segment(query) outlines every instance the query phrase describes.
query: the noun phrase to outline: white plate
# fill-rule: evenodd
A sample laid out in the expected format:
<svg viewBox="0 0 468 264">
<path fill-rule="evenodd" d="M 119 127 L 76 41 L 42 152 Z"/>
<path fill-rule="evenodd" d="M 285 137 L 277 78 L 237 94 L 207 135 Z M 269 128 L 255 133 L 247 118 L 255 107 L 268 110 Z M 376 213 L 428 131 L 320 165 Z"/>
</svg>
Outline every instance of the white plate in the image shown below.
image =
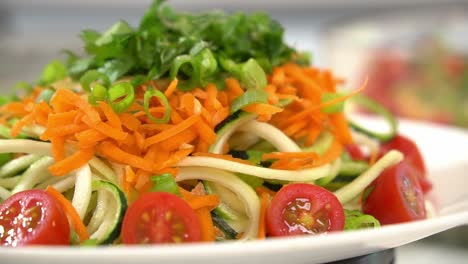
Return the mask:
<svg viewBox="0 0 468 264">
<path fill-rule="evenodd" d="M 64 248 L 37 247 L 13 249 L 9 248 L 0 248 L 0 257 L 1 263 L 28 263 L 41 264 L 64 263 L 98 263 L 102 264 L 131 263 L 162 263 L 166 264 L 175 263 L 205 264 L 210 263 L 272 263 L 308 263 L 327 262 L 365 254 L 410 243 L 433 234 L 464 224 L 468 224 L 468 183 L 467 179 L 468 163 L 468 132 L 463 130 L 408 121 L 400 121 L 400 131 L 414 139 L 420 146 L 425 157 L 434 185 L 433 196 L 436 200 L 439 208 L 439 214 L 435 218 L 417 222 L 387 226 L 378 229 L 332 234 L 317 237 L 307 236 L 282 239 L 272 239 L 265 241 L 254 241 L 243 243 L 228 243 L 168 246 L 138 247 Z M 374 120 L 366 120 L 380 127 L 381 122 Z"/>
</svg>

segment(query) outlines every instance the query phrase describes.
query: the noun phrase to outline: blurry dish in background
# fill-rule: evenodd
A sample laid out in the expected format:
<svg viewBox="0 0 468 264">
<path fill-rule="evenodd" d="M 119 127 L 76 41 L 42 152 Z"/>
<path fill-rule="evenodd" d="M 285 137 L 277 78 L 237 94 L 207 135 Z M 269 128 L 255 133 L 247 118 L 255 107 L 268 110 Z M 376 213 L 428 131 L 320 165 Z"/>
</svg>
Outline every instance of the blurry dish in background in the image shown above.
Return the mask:
<svg viewBox="0 0 468 264">
<path fill-rule="evenodd" d="M 410 118 L 427 120 L 435 122 L 468 127 L 468 44 L 468 18 L 461 9 L 429 10 L 421 12 L 403 13 L 391 13 L 372 18 L 356 20 L 343 26 L 337 25 L 331 30 L 326 39 L 329 55 L 330 66 L 338 75 L 346 78 L 350 87 L 359 86 L 363 79 L 369 77 L 369 83 L 365 93 L 382 103 L 397 115 Z"/>
</svg>

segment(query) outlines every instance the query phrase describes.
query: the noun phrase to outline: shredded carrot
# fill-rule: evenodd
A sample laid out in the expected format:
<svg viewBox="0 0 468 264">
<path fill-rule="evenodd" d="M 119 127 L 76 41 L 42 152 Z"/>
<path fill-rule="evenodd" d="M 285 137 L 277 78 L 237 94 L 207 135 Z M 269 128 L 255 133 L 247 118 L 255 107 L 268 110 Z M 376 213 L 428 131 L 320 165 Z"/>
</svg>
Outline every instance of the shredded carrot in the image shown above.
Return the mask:
<svg viewBox="0 0 468 264">
<path fill-rule="evenodd" d="M 65 151 L 65 138 L 63 137 L 56 137 L 51 139 L 51 144 L 52 154 L 55 161 L 57 162 L 62 160 L 65 159 L 66 154 Z"/>
<path fill-rule="evenodd" d="M 53 127 L 47 128 L 43 134 L 40 137 L 41 140 L 50 140 L 51 138 L 63 136 L 73 135 L 77 133 L 81 132 L 87 129 L 87 126 L 84 124 L 77 124 L 71 123 L 73 124 L 69 124 L 58 127 Z"/>
<path fill-rule="evenodd" d="M 171 82 L 168 87 L 164 93 L 166 97 L 170 97 L 173 94 L 177 87 L 178 83 L 178 79 L 176 78 L 172 81 Z"/>
<path fill-rule="evenodd" d="M 191 148 L 183 149 L 179 150 L 171 155 L 169 158 L 162 163 L 163 169 L 164 167 L 171 167 L 175 165 L 181 161 L 183 159 L 193 152 L 193 147 Z M 161 167 L 154 166 L 154 170 L 158 170 L 162 169 Z"/>
<path fill-rule="evenodd" d="M 259 115 L 272 115 L 280 112 L 284 110 L 283 109 L 279 107 L 274 106 L 269 104 L 261 103 L 253 103 L 241 109 L 247 112 L 254 113 L 255 113 Z"/>
<path fill-rule="evenodd" d="M 201 121 L 202 122 L 197 122 L 195 125 L 196 128 L 199 136 L 203 141 L 211 145 L 212 144 L 216 141 L 217 136 L 216 134 L 205 122 Z"/>
<path fill-rule="evenodd" d="M 120 129 L 115 128 L 106 123 L 102 122 L 94 123 L 90 120 L 88 116 L 84 116 L 82 120 L 87 125 L 95 129 L 101 133 L 107 136 L 116 140 L 123 140 L 127 137 L 128 133 L 124 132 Z"/>
<path fill-rule="evenodd" d="M 123 126 L 132 131 L 134 131 L 140 127 L 141 123 L 134 115 L 128 113 L 124 113 L 119 116 Z"/>
<path fill-rule="evenodd" d="M 366 79 L 363 85 L 359 88 L 355 90 L 354 90 L 348 94 L 337 98 L 336 99 L 325 102 L 317 106 L 315 106 L 319 109 L 320 109 L 342 102 L 351 97 L 359 93 L 363 90 L 364 90 L 367 85 L 368 81 L 368 79 Z"/>
<path fill-rule="evenodd" d="M 96 130 L 91 128 L 75 134 L 75 137 L 78 141 L 80 147 L 83 148 L 87 148 L 95 146 L 97 143 L 107 138 L 107 136 Z"/>
<path fill-rule="evenodd" d="M 25 116 L 17 122 L 15 123 L 10 132 L 10 136 L 13 137 L 15 137 L 19 135 L 23 127 L 29 123 L 33 120 L 34 120 L 34 116 L 33 114 L 29 114 Z"/>
<path fill-rule="evenodd" d="M 48 115 L 47 126 L 54 127 L 62 126 L 67 125 L 73 123 L 75 123 L 75 119 L 78 113 L 79 112 L 75 110 L 71 110 L 71 111 L 56 113 Z"/>
<path fill-rule="evenodd" d="M 260 195 L 261 205 L 259 221 L 258 228 L 258 239 L 262 240 L 266 238 L 266 212 L 269 206 L 270 201 L 270 197 L 268 193 L 264 192 L 263 191 Z"/>
<path fill-rule="evenodd" d="M 244 91 L 241 87 L 238 80 L 232 78 L 228 78 L 225 82 L 226 82 L 227 88 L 229 92 L 234 98 L 239 96 L 243 94 L 244 92 Z"/>
<path fill-rule="evenodd" d="M 197 210 L 203 208 L 207 208 L 211 210 L 215 208 L 219 205 L 220 201 L 220 199 L 218 195 L 193 195 L 190 197 L 186 198 L 188 204 L 195 210 Z"/>
<path fill-rule="evenodd" d="M 323 165 L 328 163 L 334 160 L 339 157 L 339 156 L 342 152 L 343 148 L 343 146 L 336 137 L 335 137 L 331 145 L 325 153 L 317 159 L 314 162 L 313 166 L 315 167 Z"/>
<path fill-rule="evenodd" d="M 176 126 L 170 129 L 163 131 L 160 133 L 156 135 L 146 139 L 145 144 L 145 148 L 162 141 L 168 139 L 177 134 L 187 129 L 193 125 L 198 121 L 199 121 L 200 117 L 199 115 L 194 115 L 176 125 Z"/>
<path fill-rule="evenodd" d="M 125 168 L 126 181 L 129 182 L 134 182 L 136 179 L 136 175 L 132 168 L 132 167 L 127 165 Z"/>
<path fill-rule="evenodd" d="M 351 144 L 353 140 L 352 141 L 351 131 L 347 121 L 344 115 L 344 113 L 335 113 L 337 114 L 333 114 L 329 115 L 330 121 L 333 127 L 334 127 L 334 131 L 335 135 L 339 138 L 341 143 L 344 144 Z"/>
<path fill-rule="evenodd" d="M 210 210 L 206 208 L 201 208 L 196 211 L 197 216 L 200 224 L 201 230 L 201 237 L 202 241 L 209 242 L 211 242 L 215 240 L 215 234 L 213 222 L 211 217 Z"/>
<path fill-rule="evenodd" d="M 272 197 L 274 197 L 276 194 L 277 193 L 263 186 L 258 186 L 260 187 L 255 188 L 256 193 L 259 195 L 262 195 L 260 194 L 265 193 L 271 196 Z"/>
<path fill-rule="evenodd" d="M 101 101 L 99 102 L 98 103 L 100 108 L 103 112 L 108 121 L 110 126 L 117 129 L 121 129 L 122 123 L 121 125 L 121 121 L 119 117 L 107 103 Z"/>
<path fill-rule="evenodd" d="M 152 165 L 151 161 L 145 160 L 144 158 L 128 153 L 124 151 L 118 147 L 113 143 L 109 141 L 105 141 L 100 143 L 97 147 L 97 152 L 103 156 L 113 161 L 123 164 L 127 164 L 133 167 L 141 169 L 148 171 L 152 171 Z"/>
<path fill-rule="evenodd" d="M 49 172 L 53 175 L 57 176 L 61 176 L 81 167 L 87 163 L 94 155 L 94 151 L 91 147 L 90 149 L 81 149 L 76 152 L 70 156 L 67 157 L 57 162 L 49 167 Z"/>
<path fill-rule="evenodd" d="M 74 230 L 77 234 L 80 240 L 80 242 L 84 242 L 85 240 L 89 239 L 89 234 L 85 226 L 78 213 L 74 207 L 69 200 L 65 198 L 62 194 L 51 186 L 48 186 L 46 190 L 48 194 L 49 194 L 58 202 L 69 218 Z"/>
<path fill-rule="evenodd" d="M 134 132 L 133 136 L 134 134 L 135 140 L 137 145 L 140 150 L 144 148 L 145 139 L 144 135 L 143 135 L 137 131 L 134 131 Z"/>
</svg>

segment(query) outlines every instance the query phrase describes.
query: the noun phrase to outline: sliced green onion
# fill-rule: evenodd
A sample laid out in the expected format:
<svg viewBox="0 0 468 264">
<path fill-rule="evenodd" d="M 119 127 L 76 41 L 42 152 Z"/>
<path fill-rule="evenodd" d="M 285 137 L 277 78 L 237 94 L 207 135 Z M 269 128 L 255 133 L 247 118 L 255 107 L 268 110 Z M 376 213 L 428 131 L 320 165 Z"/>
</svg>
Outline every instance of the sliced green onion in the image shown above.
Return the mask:
<svg viewBox="0 0 468 264">
<path fill-rule="evenodd" d="M 107 88 L 100 84 L 95 84 L 93 87 L 91 92 L 88 97 L 88 102 L 93 105 L 96 105 L 98 101 L 105 101 L 107 98 Z"/>
<path fill-rule="evenodd" d="M 191 63 L 192 59 L 192 56 L 188 55 L 181 55 L 175 58 L 170 70 L 170 79 L 172 79 L 176 78 L 182 65 L 186 64 L 187 63 Z"/>
<path fill-rule="evenodd" d="M 330 114 L 342 112 L 344 108 L 344 101 L 340 101 L 332 105 L 322 108 L 321 111 L 324 113 Z M 322 103 L 326 103 L 326 102 L 334 100 L 343 96 L 342 94 L 338 93 L 325 93 L 322 95 L 321 102 Z"/>
<path fill-rule="evenodd" d="M 370 130 L 362 126 L 351 120 L 347 120 L 352 128 L 365 134 L 369 136 L 377 139 L 380 141 L 387 141 L 391 139 L 396 135 L 397 131 L 397 122 L 395 118 L 391 112 L 377 102 L 366 96 L 360 94 L 353 97 L 352 101 L 358 105 L 365 108 L 370 111 L 383 117 L 388 123 L 390 128 L 388 132 L 378 132 Z"/>
<path fill-rule="evenodd" d="M 149 119 L 153 122 L 159 124 L 164 123 L 168 123 L 171 115 L 171 107 L 166 96 L 160 91 L 156 89 L 150 89 L 145 92 L 144 97 L 144 110 Z M 152 97 L 154 97 L 158 98 L 165 110 L 163 117 L 159 119 L 154 117 L 151 113 L 150 110 L 149 104 Z"/>
<path fill-rule="evenodd" d="M 244 63 L 238 64 L 233 61 L 228 59 L 220 58 L 220 63 L 223 68 L 227 71 L 232 74 L 241 81 L 242 85 L 247 89 L 257 89 L 261 90 L 265 88 L 267 84 L 266 74 L 263 69 L 255 59 L 250 59 Z"/>
<path fill-rule="evenodd" d="M 53 60 L 48 64 L 45 67 L 40 78 L 39 84 L 44 85 L 48 85 L 56 81 L 64 79 L 68 75 L 68 71 L 66 67 L 61 61 L 57 60 Z"/>
<path fill-rule="evenodd" d="M 356 210 L 348 210 L 344 209 L 345 215 L 345 224 L 344 229 L 345 231 L 362 229 L 367 228 L 376 228 L 380 227 L 380 223 L 377 219 L 370 215 L 365 214 L 360 211 Z"/>
<path fill-rule="evenodd" d="M 150 190 L 153 192 L 166 192 L 181 196 L 180 195 L 180 193 L 179 188 L 172 174 L 168 173 L 164 173 L 164 174 L 152 176 L 150 181 L 153 181 L 154 185 L 152 189 Z"/>
<path fill-rule="evenodd" d="M 103 86 L 108 87 L 109 87 L 111 82 L 107 75 L 104 74 L 95 70 L 91 70 L 87 72 L 80 78 L 80 82 L 83 90 L 88 91 L 86 92 L 91 92 L 91 84 L 94 82 L 100 81 Z"/>
<path fill-rule="evenodd" d="M 262 90 L 266 87 L 267 83 L 267 80 L 266 75 L 262 67 L 258 64 L 256 60 L 251 58 L 247 62 L 242 65 L 240 79 L 244 86 L 248 89 L 258 89 Z"/>
<path fill-rule="evenodd" d="M 121 82 L 115 84 L 111 86 L 107 92 L 107 98 L 110 105 L 115 112 L 119 114 L 125 112 L 133 103 L 135 98 L 134 91 L 134 87 L 128 82 Z"/>
<path fill-rule="evenodd" d="M 51 99 L 55 92 L 56 91 L 54 91 L 50 89 L 45 89 L 44 91 L 43 89 L 36 99 L 36 103 L 40 103 L 42 101 L 49 103 Z"/>
<path fill-rule="evenodd" d="M 245 93 L 234 99 L 231 105 L 231 113 L 233 113 L 243 108 L 244 107 L 254 103 L 264 103 L 268 102 L 268 94 L 263 90 L 250 89 L 245 92 Z"/>
</svg>

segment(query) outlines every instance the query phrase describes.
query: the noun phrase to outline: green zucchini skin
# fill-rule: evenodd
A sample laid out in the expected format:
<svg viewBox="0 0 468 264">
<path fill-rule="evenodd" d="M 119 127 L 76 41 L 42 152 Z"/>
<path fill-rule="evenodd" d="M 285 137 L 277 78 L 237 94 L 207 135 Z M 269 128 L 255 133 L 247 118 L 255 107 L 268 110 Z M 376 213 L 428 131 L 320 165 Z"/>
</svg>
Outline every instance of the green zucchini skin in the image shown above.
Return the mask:
<svg viewBox="0 0 468 264">
<path fill-rule="evenodd" d="M 93 192 L 101 188 L 106 189 L 112 193 L 117 202 L 118 206 L 118 210 L 117 217 L 114 222 L 113 228 L 108 232 L 106 236 L 98 240 L 98 244 L 103 245 L 113 244 L 112 243 L 119 238 L 121 232 L 121 228 L 124 216 L 126 211 L 128 207 L 127 199 L 124 193 L 114 184 L 106 181 L 98 180 L 94 180 L 93 183 Z"/>
<path fill-rule="evenodd" d="M 223 232 L 225 240 L 232 240 L 237 238 L 238 233 L 219 215 L 218 214 L 217 212 L 213 211 L 212 210 L 211 215 L 213 222 L 213 224 L 217 227 Z M 224 239 L 219 239 L 222 240 Z"/>
</svg>

